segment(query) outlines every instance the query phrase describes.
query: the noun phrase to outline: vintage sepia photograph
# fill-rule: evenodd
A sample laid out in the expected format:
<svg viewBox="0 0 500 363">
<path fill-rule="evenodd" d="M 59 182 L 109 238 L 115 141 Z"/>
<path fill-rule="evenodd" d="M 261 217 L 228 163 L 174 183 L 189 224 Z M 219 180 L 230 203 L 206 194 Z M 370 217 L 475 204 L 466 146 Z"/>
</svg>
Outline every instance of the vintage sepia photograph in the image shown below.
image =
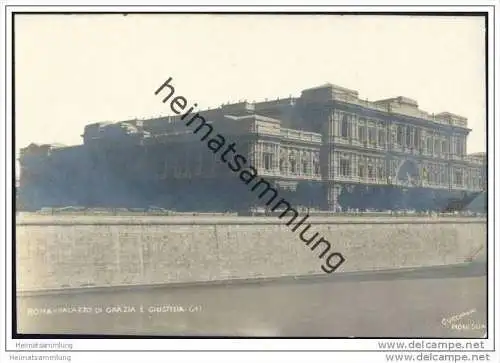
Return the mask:
<svg viewBox="0 0 500 363">
<path fill-rule="evenodd" d="M 296 338 L 475 338 L 462 348 L 482 349 L 489 332 L 488 293 L 488 210 L 488 122 L 494 122 L 488 111 L 488 13 L 282 13 L 164 12 L 41 13 L 20 11 L 12 16 L 13 113 L 15 180 L 12 253 L 15 264 L 13 334 L 18 337 L 71 337 Z M 377 349 L 407 348 L 385 341 Z"/>
</svg>

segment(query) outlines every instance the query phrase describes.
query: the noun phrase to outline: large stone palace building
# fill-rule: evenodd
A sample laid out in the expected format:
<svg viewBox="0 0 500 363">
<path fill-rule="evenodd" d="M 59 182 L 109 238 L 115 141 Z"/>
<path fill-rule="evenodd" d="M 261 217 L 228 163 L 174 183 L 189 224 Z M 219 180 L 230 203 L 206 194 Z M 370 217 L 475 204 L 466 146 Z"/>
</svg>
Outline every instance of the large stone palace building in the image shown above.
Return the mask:
<svg viewBox="0 0 500 363">
<path fill-rule="evenodd" d="M 359 98 L 358 92 L 331 84 L 303 90 L 301 96 L 254 103 L 240 102 L 198 112 L 227 139 L 235 142 L 238 153 L 245 155 L 261 176 L 278 188 L 296 206 L 337 211 L 351 208 L 380 210 L 397 209 L 432 210 L 442 208 L 450 198 L 456 198 L 470 192 L 486 190 L 486 154 L 467 155 L 467 118 L 448 112 L 430 114 L 419 109 L 416 101 L 406 97 L 398 97 L 370 102 Z M 86 126 L 83 136 L 83 145 L 64 147 L 57 145 L 30 145 L 21 151 L 21 203 L 32 208 L 71 205 L 117 207 L 139 207 L 156 206 L 180 210 L 247 210 L 261 203 L 243 187 L 237 176 L 218 161 L 178 116 L 168 116 L 146 120 L 132 120 L 115 123 L 97 123 Z"/>
</svg>

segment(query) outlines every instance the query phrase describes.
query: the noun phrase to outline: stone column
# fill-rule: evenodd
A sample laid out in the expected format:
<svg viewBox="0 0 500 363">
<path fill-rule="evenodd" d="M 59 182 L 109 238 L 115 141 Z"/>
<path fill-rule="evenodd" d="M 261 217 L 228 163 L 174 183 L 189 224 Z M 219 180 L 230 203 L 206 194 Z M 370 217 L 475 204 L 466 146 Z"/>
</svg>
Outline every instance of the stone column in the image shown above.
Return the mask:
<svg viewBox="0 0 500 363">
<path fill-rule="evenodd" d="M 420 148 L 425 154 L 426 150 L 426 133 L 425 129 L 421 129 L 419 144 L 420 142 Z"/>
<path fill-rule="evenodd" d="M 280 151 L 279 144 L 275 144 L 273 150 L 274 150 L 273 155 L 273 165 L 272 167 L 275 172 L 279 173 L 279 165 Z"/>
<path fill-rule="evenodd" d="M 400 125 L 402 133 L 401 131 L 402 136 L 401 143 L 400 147 L 405 148 L 406 142 L 406 125 Z"/>
<path fill-rule="evenodd" d="M 250 163 L 248 163 L 254 166 L 254 167 L 258 169 L 260 166 L 261 165 L 260 154 L 259 149 L 260 151 L 260 144 L 257 140 L 257 142 L 252 143 L 250 149 Z"/>
<path fill-rule="evenodd" d="M 337 212 L 341 211 L 341 207 L 338 200 L 341 192 L 341 186 L 337 184 L 333 184 L 328 187 L 328 194 L 327 198 L 328 206 L 328 210 L 332 211 Z"/>
<path fill-rule="evenodd" d="M 353 154 L 353 160 L 351 166 L 351 174 L 353 178 L 357 178 L 358 176 L 358 167 L 359 155 L 357 154 Z"/>
<path fill-rule="evenodd" d="M 302 149 L 300 148 L 298 148 L 296 154 L 296 167 L 297 175 L 302 175 Z"/>
<path fill-rule="evenodd" d="M 392 123 L 389 127 L 388 142 L 388 149 L 390 150 L 394 148 L 397 141 L 397 126 L 393 124 Z"/>
<path fill-rule="evenodd" d="M 349 135 L 348 133 L 349 138 L 349 142 L 352 143 L 353 140 L 356 140 L 356 136 L 357 121 L 357 117 L 356 115 L 352 115 L 350 120 L 349 127 Z"/>
</svg>

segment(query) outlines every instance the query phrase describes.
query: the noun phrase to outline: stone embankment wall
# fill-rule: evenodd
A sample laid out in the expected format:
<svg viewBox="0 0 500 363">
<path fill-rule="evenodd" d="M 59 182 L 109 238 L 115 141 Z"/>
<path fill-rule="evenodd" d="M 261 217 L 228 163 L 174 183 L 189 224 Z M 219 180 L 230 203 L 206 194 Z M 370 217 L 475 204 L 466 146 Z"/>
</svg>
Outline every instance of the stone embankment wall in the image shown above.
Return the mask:
<svg viewBox="0 0 500 363">
<path fill-rule="evenodd" d="M 277 218 L 215 217 L 193 217 L 41 216 L 21 216 L 16 220 L 17 291 L 137 284 L 160 284 L 198 282 L 231 279 L 266 278 L 310 274 L 326 274 L 320 269 L 325 260 L 319 258 L 322 249 L 312 250 L 299 239 L 299 232 L 294 232 Z M 307 222 L 312 224 L 309 232 L 317 232 L 332 244 L 331 252 L 340 252 L 346 260 L 335 273 L 453 264 L 485 258 L 486 244 L 486 222 L 485 218 L 448 217 L 444 218 L 418 217 L 361 217 L 349 218 L 339 217 L 311 218 Z"/>
</svg>

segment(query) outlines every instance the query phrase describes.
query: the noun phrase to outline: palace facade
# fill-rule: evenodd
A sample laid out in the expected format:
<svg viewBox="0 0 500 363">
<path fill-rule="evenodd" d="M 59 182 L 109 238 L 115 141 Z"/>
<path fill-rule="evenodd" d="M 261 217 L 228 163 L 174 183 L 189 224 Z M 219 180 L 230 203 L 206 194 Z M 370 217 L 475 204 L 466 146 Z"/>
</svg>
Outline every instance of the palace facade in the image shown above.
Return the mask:
<svg viewBox="0 0 500 363">
<path fill-rule="evenodd" d="M 302 207 L 335 211 L 350 209 L 392 210 L 397 209 L 438 210 L 453 198 L 460 198 L 468 193 L 486 190 L 486 154 L 467 155 L 467 137 L 470 131 L 465 117 L 446 112 L 431 114 L 420 110 L 416 101 L 403 96 L 375 101 L 362 100 L 356 91 L 330 84 L 322 86 L 303 90 L 301 96 L 260 102 L 240 102 L 198 112 L 230 142 L 235 142 L 237 153 L 244 155 L 260 176 L 272 183 L 289 202 Z M 152 206 L 178 210 L 201 211 L 241 211 L 261 206 L 254 193 L 249 192 L 233 173 L 214 156 L 178 115 L 144 120 L 131 120 L 114 123 L 94 123 L 85 127 L 82 145 L 65 147 L 58 145 L 30 145 L 21 151 L 21 169 L 20 194 L 21 204 L 29 209 L 73 205 L 93 207 L 133 207 L 144 208 Z"/>
</svg>

